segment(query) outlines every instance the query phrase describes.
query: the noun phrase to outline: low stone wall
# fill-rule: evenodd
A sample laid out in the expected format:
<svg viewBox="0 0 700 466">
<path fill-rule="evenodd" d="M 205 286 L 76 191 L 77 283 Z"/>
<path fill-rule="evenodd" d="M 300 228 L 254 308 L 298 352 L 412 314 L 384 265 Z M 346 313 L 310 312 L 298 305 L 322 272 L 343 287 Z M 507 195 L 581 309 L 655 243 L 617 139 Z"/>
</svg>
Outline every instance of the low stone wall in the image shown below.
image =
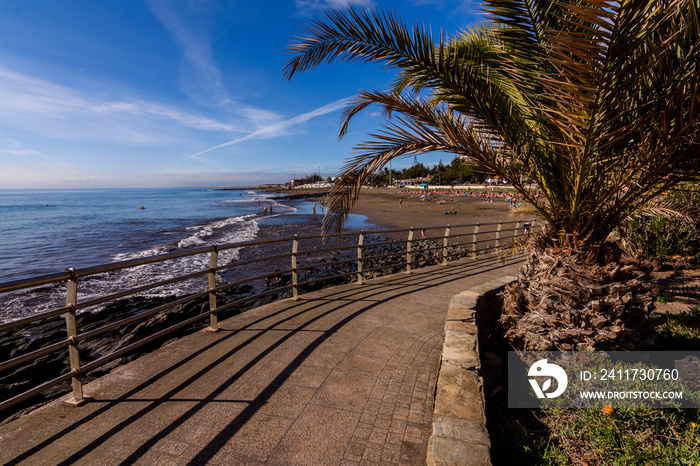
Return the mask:
<svg viewBox="0 0 700 466">
<path fill-rule="evenodd" d="M 478 326 L 488 319 L 496 312 L 497 295 L 505 285 L 514 281 L 516 276 L 506 276 L 469 289 L 452 297 L 448 311 L 445 327 L 445 336 L 440 368 L 437 382 L 433 413 L 433 429 L 429 442 L 426 461 L 428 465 L 490 465 L 490 441 L 486 426 L 485 405 L 483 391 L 483 381 L 480 375 L 480 358 L 478 340 Z"/>
</svg>

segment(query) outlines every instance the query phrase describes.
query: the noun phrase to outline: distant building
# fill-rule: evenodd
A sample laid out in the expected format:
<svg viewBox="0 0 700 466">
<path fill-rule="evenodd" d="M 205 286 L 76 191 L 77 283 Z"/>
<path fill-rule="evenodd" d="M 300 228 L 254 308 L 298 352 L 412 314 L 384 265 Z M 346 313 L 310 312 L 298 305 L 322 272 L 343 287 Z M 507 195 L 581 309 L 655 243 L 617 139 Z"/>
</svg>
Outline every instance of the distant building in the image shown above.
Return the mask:
<svg viewBox="0 0 700 466">
<path fill-rule="evenodd" d="M 301 178 L 299 179 L 292 179 L 290 183 L 290 185 L 292 188 L 297 187 L 306 183 L 307 179 L 305 178 Z"/>
<path fill-rule="evenodd" d="M 291 180 L 291 182 L 287 184 L 291 189 L 300 188 L 325 188 L 332 187 L 333 183 L 331 183 L 324 181 L 319 181 L 312 183 L 307 183 L 307 177 L 302 179 L 295 179 Z"/>
<path fill-rule="evenodd" d="M 396 182 L 399 186 L 417 186 L 430 184 L 429 183 L 431 179 L 431 175 L 429 173 L 426 177 L 422 177 L 400 180 Z"/>
</svg>

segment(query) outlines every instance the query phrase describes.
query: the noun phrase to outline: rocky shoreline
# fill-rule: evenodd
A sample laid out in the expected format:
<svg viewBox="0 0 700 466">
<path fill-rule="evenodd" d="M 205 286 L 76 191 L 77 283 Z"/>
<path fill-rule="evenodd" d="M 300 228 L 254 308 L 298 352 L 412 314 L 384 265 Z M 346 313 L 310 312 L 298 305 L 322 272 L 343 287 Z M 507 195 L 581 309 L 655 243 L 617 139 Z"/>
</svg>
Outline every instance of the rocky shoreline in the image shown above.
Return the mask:
<svg viewBox="0 0 700 466">
<path fill-rule="evenodd" d="M 82 366 L 153 334 L 206 311 L 208 307 L 208 298 L 202 298 L 131 323 L 93 339 L 80 341 L 80 357 Z M 315 269 L 299 271 L 299 294 L 330 286 L 356 281 L 356 266 L 355 261 L 332 265 L 334 261 L 357 258 L 355 248 L 335 250 L 300 259 L 300 266 L 315 265 Z M 49 354 L 4 372 L 0 377 L 0 398 L 7 399 L 69 371 L 67 350 Z M 253 298 L 219 314 L 220 320 L 252 308 L 292 296 L 290 289 L 274 291 L 291 283 L 291 273 L 274 274 L 274 270 L 285 271 L 290 265 L 285 261 L 273 264 L 262 274 L 273 274 L 270 278 L 235 287 L 217 296 L 220 307 L 264 291 L 272 292 L 261 298 Z M 0 333 L 0 359 L 7 360 L 66 339 L 65 322 L 62 316 Z M 145 298 L 139 296 L 110 303 L 98 311 L 80 313 L 76 318 L 81 334 L 88 331 L 140 314 L 183 297 Z M 396 253 L 391 257 L 363 260 L 363 270 L 378 269 L 363 273 L 364 278 L 372 278 L 405 270 L 405 245 L 371 245 L 388 239 L 376 236 L 365 243 L 365 257 Z M 161 346 L 169 341 L 205 327 L 209 322 L 203 320 L 179 330 L 141 347 L 92 371 L 83 377 L 86 383 L 117 367 Z M 0 417 L 6 421 L 70 391 L 70 382 L 65 382 L 1 413 Z M 434 240 L 415 241 L 413 246 L 414 268 L 441 263 L 442 245 Z M 334 243 L 339 247 L 352 245 L 341 238 L 329 244 L 317 239 L 315 245 L 306 245 L 312 249 L 329 249 Z M 471 249 L 463 246 L 453 246 L 448 253 L 463 256 L 471 254 Z M 243 251 L 239 260 L 262 254 L 262 250 L 251 247 Z M 259 270 L 246 269 L 248 276 L 260 275 Z M 264 250 L 265 255 L 277 254 L 275 251 Z M 304 281 L 325 280 L 305 285 Z"/>
<path fill-rule="evenodd" d="M 272 197 L 271 199 L 276 200 L 288 200 L 309 199 L 320 198 L 328 196 L 328 191 L 321 191 L 319 192 L 305 192 L 294 194 L 284 195 L 280 195 Z"/>
</svg>

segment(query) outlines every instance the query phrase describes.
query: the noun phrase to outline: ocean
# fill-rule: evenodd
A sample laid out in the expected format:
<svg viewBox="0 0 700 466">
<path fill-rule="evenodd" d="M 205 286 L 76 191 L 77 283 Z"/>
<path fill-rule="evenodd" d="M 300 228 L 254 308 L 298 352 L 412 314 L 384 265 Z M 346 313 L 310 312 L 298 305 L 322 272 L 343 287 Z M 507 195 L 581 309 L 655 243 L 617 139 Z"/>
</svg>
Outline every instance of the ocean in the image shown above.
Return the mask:
<svg viewBox="0 0 700 466">
<path fill-rule="evenodd" d="M 2 230 L 0 237 L 0 283 L 51 273 L 61 272 L 72 266 L 76 269 L 192 248 L 298 234 L 320 233 L 322 216 L 318 207 L 316 215 L 312 214 L 313 202 L 307 200 L 275 201 L 275 193 L 252 190 L 224 190 L 213 188 L 185 188 L 153 189 L 39 190 L 0 190 L 0 215 Z M 79 300 L 88 299 L 142 284 L 145 279 L 152 282 L 208 267 L 208 256 L 198 255 L 172 261 L 165 267 L 161 264 L 144 265 L 126 271 L 85 279 L 79 286 Z M 65 305 L 65 286 L 46 286 L 37 289 L 0 295 L 0 323 Z M 141 296 L 178 296 L 204 289 L 196 280 L 153 290 Z M 372 228 L 363 216 L 351 215 L 346 229 L 355 230 Z M 220 264 L 235 261 L 241 251 L 237 249 L 220 254 Z M 262 209 L 273 207 L 273 214 L 263 215 Z"/>
</svg>

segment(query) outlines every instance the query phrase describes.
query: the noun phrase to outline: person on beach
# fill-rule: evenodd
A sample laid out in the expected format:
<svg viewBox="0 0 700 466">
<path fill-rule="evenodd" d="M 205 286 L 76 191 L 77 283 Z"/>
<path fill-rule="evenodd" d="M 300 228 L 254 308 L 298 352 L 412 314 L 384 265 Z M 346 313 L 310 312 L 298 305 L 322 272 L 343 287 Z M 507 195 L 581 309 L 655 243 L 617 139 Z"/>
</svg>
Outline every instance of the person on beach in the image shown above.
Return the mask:
<svg viewBox="0 0 700 466">
<path fill-rule="evenodd" d="M 316 210 L 316 204 L 315 202 L 313 203 L 312 212 L 312 213 L 315 218 Z"/>
<path fill-rule="evenodd" d="M 399 203 L 399 207 L 402 208 L 402 198 L 400 198 Z"/>
<path fill-rule="evenodd" d="M 267 215 L 267 207 L 264 207 L 262 213 L 264 214 L 262 215 Z"/>
</svg>

